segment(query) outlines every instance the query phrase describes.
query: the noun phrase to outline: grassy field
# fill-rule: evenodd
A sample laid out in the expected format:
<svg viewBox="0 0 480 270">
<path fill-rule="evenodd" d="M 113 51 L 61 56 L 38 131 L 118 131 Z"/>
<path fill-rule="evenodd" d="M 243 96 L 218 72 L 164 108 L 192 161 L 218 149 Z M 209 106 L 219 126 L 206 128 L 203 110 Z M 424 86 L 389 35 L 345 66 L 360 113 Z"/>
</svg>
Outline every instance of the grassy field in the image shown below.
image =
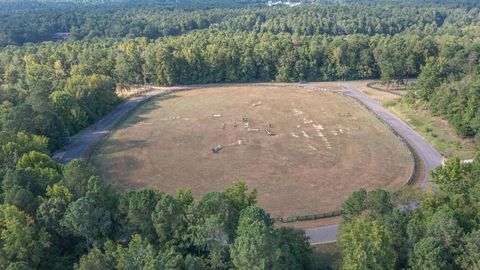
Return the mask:
<svg viewBox="0 0 480 270">
<path fill-rule="evenodd" d="M 427 110 L 416 109 L 401 102 L 386 102 L 385 104 L 388 108 L 406 122 L 426 139 L 443 155 L 448 158 L 455 156 L 458 156 L 462 159 L 472 159 L 476 152 L 480 151 L 480 143 L 474 139 L 459 137 L 456 132 L 448 123 L 448 122 L 439 117 L 434 116 Z"/>
<path fill-rule="evenodd" d="M 341 202 L 354 191 L 363 188 L 372 189 L 381 187 L 391 190 L 396 190 L 405 184 L 413 169 L 413 163 L 409 153 L 393 134 L 360 105 L 350 99 L 340 95 L 312 90 L 282 87 L 242 85 L 203 88 L 152 99 L 141 107 L 120 125 L 116 131 L 100 146 L 93 159 L 104 179 L 124 190 L 146 187 L 155 187 L 164 192 L 173 193 L 179 188 L 190 188 L 197 197 L 210 191 L 223 190 L 233 182 L 242 179 L 249 187 L 258 189 L 258 204 L 275 216 L 292 216 L 326 212 L 339 209 Z M 221 144 L 222 148 L 216 155 L 211 149 Z M 266 129 L 272 132 L 267 134 Z"/>
</svg>

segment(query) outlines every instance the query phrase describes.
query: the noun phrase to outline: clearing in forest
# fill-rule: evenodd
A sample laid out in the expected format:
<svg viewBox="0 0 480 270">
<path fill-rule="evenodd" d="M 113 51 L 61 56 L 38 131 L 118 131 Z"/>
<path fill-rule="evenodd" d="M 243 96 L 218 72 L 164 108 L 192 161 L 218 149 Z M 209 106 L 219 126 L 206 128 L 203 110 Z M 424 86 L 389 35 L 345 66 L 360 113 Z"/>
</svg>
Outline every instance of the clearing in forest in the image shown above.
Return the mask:
<svg viewBox="0 0 480 270">
<path fill-rule="evenodd" d="M 337 94 L 290 87 L 237 85 L 210 87 L 175 93 L 152 99 L 132 113 L 98 149 L 93 159 L 105 180 L 124 190 L 151 187 L 173 194 L 178 189 L 191 189 L 196 197 L 211 191 L 221 191 L 239 179 L 245 181 L 251 189 L 256 188 L 258 192 L 258 204 L 275 216 L 291 216 L 321 213 L 339 209 L 342 201 L 358 188 L 372 189 L 382 187 L 393 191 L 405 184 L 413 170 L 412 158 L 404 145 L 381 123 L 361 105 L 349 98 Z"/>
</svg>

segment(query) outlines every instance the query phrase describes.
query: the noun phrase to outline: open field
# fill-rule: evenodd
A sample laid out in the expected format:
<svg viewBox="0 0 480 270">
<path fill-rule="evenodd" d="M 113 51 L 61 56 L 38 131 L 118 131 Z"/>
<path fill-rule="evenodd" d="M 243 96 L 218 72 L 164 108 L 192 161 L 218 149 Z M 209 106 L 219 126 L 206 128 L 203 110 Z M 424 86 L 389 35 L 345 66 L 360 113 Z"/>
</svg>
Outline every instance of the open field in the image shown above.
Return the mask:
<svg viewBox="0 0 480 270">
<path fill-rule="evenodd" d="M 240 179 L 259 191 L 258 204 L 275 216 L 292 216 L 325 212 L 338 209 L 342 201 L 360 187 L 371 189 L 382 187 L 393 190 L 402 187 L 414 169 L 410 154 L 402 143 L 381 123 L 365 109 L 351 99 L 340 95 L 312 90 L 284 87 L 243 85 L 206 88 L 174 93 L 167 96 L 153 98 L 138 109 L 120 125 L 114 133 L 100 146 L 93 159 L 104 179 L 122 189 L 134 189 L 144 187 L 155 187 L 162 191 L 173 193 L 179 188 L 190 188 L 197 197 L 213 190 L 222 190 L 236 180 Z M 212 149 L 218 145 L 224 147 L 216 154 L 212 153 Z M 274 136 L 267 134 L 267 128 Z"/>
</svg>

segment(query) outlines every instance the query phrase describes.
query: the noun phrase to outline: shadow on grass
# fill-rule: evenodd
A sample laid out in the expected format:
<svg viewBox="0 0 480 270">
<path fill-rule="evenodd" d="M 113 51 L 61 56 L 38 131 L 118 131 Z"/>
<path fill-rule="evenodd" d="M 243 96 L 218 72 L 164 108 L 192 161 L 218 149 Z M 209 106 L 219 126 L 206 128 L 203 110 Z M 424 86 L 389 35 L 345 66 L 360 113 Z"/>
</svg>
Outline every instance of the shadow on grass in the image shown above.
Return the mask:
<svg viewBox="0 0 480 270">
<path fill-rule="evenodd" d="M 110 137 L 106 140 L 109 142 L 104 143 L 100 146 L 101 150 L 100 154 L 105 155 L 109 155 L 108 159 L 109 157 L 110 159 L 110 155 L 117 153 L 126 152 L 133 149 L 137 149 L 143 147 L 148 142 L 145 140 L 134 140 L 136 139 L 128 140 L 121 140 L 114 139 Z"/>
<path fill-rule="evenodd" d="M 143 116 L 149 113 L 158 109 L 162 108 L 161 103 L 163 101 L 169 100 L 171 99 L 180 98 L 181 96 L 173 94 L 169 94 L 162 96 L 154 97 L 144 102 L 130 112 L 129 112 L 127 117 L 126 117 L 118 123 L 115 129 L 119 130 L 126 129 L 130 127 L 145 121 L 148 119 Z"/>
</svg>

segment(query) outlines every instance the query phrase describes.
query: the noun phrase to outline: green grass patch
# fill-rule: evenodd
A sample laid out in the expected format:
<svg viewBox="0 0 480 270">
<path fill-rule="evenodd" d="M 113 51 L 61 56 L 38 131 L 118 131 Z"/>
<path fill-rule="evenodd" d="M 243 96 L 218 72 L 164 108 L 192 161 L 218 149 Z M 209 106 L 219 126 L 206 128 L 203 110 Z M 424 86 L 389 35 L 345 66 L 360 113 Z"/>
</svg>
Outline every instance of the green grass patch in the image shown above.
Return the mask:
<svg viewBox="0 0 480 270">
<path fill-rule="evenodd" d="M 480 141 L 472 138 L 465 138 L 458 135 L 453 127 L 450 126 L 447 121 L 439 117 L 433 115 L 430 111 L 423 109 L 413 107 L 401 101 L 394 102 L 388 102 L 383 105 L 407 123 L 435 147 L 440 153 L 448 158 L 451 158 L 457 156 L 463 159 L 470 159 L 474 157 L 476 152 L 480 151 Z"/>
</svg>

